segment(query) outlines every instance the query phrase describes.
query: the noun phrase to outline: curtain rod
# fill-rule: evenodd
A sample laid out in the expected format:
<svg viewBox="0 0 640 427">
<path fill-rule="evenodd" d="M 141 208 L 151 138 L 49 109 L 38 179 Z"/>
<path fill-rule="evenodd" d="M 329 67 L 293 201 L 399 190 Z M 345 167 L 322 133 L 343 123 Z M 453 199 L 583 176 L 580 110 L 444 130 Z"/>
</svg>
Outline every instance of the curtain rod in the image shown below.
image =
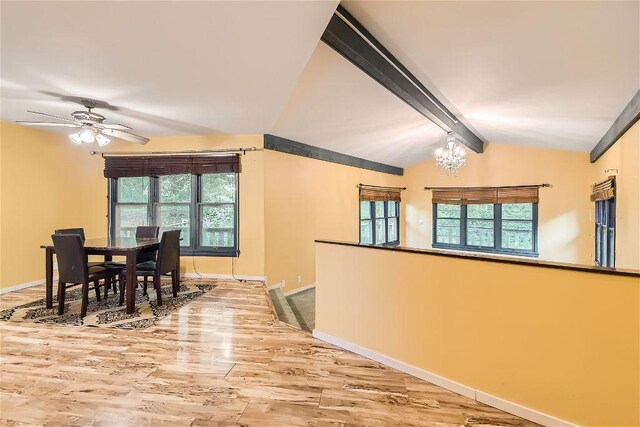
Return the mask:
<svg viewBox="0 0 640 427">
<path fill-rule="evenodd" d="M 389 189 L 393 189 L 406 190 L 406 187 L 401 187 L 381 186 L 371 185 L 365 184 L 361 184 L 361 183 L 356 186 L 359 188 L 367 187 L 372 188 Z"/>
<path fill-rule="evenodd" d="M 90 155 L 101 155 L 102 157 L 119 156 L 133 156 L 152 155 L 175 154 L 205 154 L 228 153 L 234 153 L 236 152 L 244 154 L 247 152 L 258 151 L 258 148 L 254 147 L 249 147 L 245 148 L 212 149 L 208 150 L 190 150 L 168 151 L 150 151 L 146 152 L 128 151 L 114 151 L 110 152 L 94 151 L 89 152 Z"/>
<path fill-rule="evenodd" d="M 545 183 L 541 184 L 524 185 L 508 186 L 486 187 L 457 187 L 453 186 L 447 187 L 424 187 L 424 190 L 437 190 L 460 189 L 501 189 L 518 188 L 541 187 L 551 187 L 551 184 Z"/>
</svg>

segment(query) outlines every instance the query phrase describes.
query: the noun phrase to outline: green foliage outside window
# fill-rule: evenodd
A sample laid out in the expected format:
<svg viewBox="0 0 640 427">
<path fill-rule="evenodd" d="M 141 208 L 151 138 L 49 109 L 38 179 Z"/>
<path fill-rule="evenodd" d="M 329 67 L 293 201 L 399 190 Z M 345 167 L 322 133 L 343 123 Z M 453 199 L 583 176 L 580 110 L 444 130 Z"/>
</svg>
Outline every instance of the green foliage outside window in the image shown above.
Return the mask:
<svg viewBox="0 0 640 427">
<path fill-rule="evenodd" d="M 115 235 L 133 237 L 137 226 L 149 224 L 149 218 L 153 218 L 153 223 L 161 227 L 161 232 L 172 229 L 181 229 L 181 246 L 193 249 L 195 244 L 203 248 L 236 248 L 237 174 L 231 173 L 196 175 L 189 174 L 167 175 L 156 178 L 145 177 L 121 178 L 117 180 L 117 188 L 116 203 L 113 210 L 114 218 Z M 198 232 L 198 242 L 194 242 L 191 234 L 193 218 L 197 218 L 195 228 Z M 195 189 L 200 191 L 194 199 Z"/>
</svg>

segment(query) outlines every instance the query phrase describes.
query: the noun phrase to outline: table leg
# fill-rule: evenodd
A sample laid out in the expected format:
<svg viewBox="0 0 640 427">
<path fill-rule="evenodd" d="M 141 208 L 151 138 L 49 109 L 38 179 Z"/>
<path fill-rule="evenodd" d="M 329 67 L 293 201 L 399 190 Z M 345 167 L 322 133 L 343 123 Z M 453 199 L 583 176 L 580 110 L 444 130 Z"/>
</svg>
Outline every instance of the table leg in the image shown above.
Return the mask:
<svg viewBox="0 0 640 427">
<path fill-rule="evenodd" d="M 126 313 L 130 314 L 134 313 L 135 309 L 135 297 L 137 285 L 136 268 L 136 251 L 129 251 L 126 256 L 126 273 L 127 271 L 125 282 L 126 280 Z"/>
<path fill-rule="evenodd" d="M 109 262 L 112 261 L 112 255 L 104 255 L 104 260 L 105 262 Z"/>
<path fill-rule="evenodd" d="M 54 253 L 53 249 L 46 248 L 45 251 L 45 273 L 46 281 L 45 279 L 46 293 L 46 308 L 52 308 L 53 304 L 53 253 Z"/>
</svg>

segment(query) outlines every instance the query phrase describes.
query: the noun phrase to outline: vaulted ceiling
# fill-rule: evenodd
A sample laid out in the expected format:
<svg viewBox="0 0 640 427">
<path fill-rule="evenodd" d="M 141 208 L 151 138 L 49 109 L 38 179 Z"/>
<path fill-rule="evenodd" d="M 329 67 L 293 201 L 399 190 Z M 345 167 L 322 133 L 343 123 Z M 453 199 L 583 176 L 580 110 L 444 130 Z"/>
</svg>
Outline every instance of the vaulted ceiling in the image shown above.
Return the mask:
<svg viewBox="0 0 640 427">
<path fill-rule="evenodd" d="M 2 120 L 36 119 L 25 110 L 37 110 L 66 117 L 79 106 L 60 98 L 71 96 L 87 97 L 107 102 L 119 111 L 100 111 L 108 120 L 131 125 L 141 135 L 210 134 L 215 133 L 244 134 L 265 132 L 275 123 L 337 5 L 338 1 L 272 2 L 166 2 L 156 1 L 15 2 L 1 1 L 1 48 Z"/>
<path fill-rule="evenodd" d="M 28 109 L 66 116 L 77 108 L 67 97 L 80 96 L 104 100 L 115 108 L 102 112 L 109 120 L 133 126 L 137 133 L 150 136 L 159 135 L 229 133 L 270 133 L 339 152 L 398 166 L 408 166 L 430 157 L 435 146 L 444 142 L 445 133 L 319 40 L 338 2 L 334 1 L 255 2 L 1 2 L 1 120 L 31 119 Z M 341 3 L 461 120 L 490 143 L 503 143 L 581 151 L 591 150 L 640 87 L 640 1 L 512 2 L 466 1 L 350 1 Z"/>
</svg>

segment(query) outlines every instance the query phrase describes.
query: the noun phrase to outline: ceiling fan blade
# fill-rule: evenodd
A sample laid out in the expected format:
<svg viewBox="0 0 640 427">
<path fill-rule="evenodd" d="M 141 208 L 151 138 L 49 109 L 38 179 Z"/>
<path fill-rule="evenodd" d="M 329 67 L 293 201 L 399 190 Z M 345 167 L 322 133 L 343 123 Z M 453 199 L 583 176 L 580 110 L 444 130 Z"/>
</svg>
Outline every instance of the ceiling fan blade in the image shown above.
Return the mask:
<svg viewBox="0 0 640 427">
<path fill-rule="evenodd" d="M 56 116 L 40 112 L 39 112 L 28 110 L 27 112 L 40 115 L 62 121 L 71 123 L 76 124 L 76 121 L 69 119 Z"/>
<path fill-rule="evenodd" d="M 128 130 L 132 130 L 132 128 L 128 126 L 120 124 L 106 124 L 102 123 L 96 126 L 103 128 L 104 129 L 111 129 L 127 131 Z"/>
<path fill-rule="evenodd" d="M 140 136 L 127 132 L 119 130 L 106 128 L 101 130 L 103 134 L 124 140 L 140 144 L 142 145 L 146 144 L 149 140 L 148 138 Z"/>
<path fill-rule="evenodd" d="M 73 123 L 62 123 L 48 122 L 26 121 L 16 121 L 16 123 L 19 123 L 25 125 L 46 126 L 67 127 L 78 128 L 82 127 L 80 125 Z"/>
</svg>

